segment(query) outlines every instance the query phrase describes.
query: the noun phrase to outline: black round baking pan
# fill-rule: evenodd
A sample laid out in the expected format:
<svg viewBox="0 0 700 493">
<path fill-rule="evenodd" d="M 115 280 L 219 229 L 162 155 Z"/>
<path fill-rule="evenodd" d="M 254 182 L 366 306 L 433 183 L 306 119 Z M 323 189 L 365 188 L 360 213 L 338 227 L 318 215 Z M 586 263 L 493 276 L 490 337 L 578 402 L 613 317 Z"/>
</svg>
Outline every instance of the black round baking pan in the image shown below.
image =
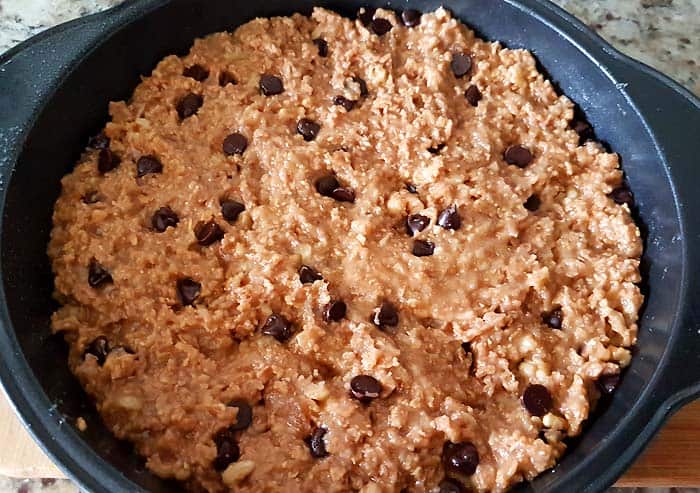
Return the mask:
<svg viewBox="0 0 700 493">
<path fill-rule="evenodd" d="M 671 413 L 700 394 L 700 195 L 700 101 L 668 78 L 620 54 L 564 11 L 543 0 L 412 0 L 400 1 L 314 0 L 250 2 L 231 0 L 135 0 L 100 14 L 55 27 L 0 56 L 0 195 L 1 219 L 0 270 L 0 379 L 19 416 L 41 446 L 85 491 L 105 493 L 138 491 L 173 492 L 180 486 L 151 476 L 129 446 L 111 436 L 67 367 L 67 349 L 60 337 L 50 335 L 52 276 L 46 252 L 53 204 L 60 191 L 60 181 L 80 155 L 88 139 L 106 123 L 108 101 L 127 98 L 139 81 L 165 55 L 186 53 L 194 38 L 213 32 L 231 29 L 255 17 L 310 12 L 314 5 L 324 6 L 351 17 L 362 6 L 432 10 L 443 5 L 486 39 L 499 40 L 507 46 L 530 49 L 553 82 L 578 105 L 595 128 L 597 137 L 621 155 L 624 171 L 636 199 L 635 217 L 644 234 L 643 287 L 646 298 L 635 355 L 616 393 L 596 410 L 582 436 L 574 441 L 558 466 L 517 490 L 543 492 L 599 492 L 621 475 Z M 81 415 L 88 423 L 86 432 L 77 432 L 72 423 Z"/>
</svg>

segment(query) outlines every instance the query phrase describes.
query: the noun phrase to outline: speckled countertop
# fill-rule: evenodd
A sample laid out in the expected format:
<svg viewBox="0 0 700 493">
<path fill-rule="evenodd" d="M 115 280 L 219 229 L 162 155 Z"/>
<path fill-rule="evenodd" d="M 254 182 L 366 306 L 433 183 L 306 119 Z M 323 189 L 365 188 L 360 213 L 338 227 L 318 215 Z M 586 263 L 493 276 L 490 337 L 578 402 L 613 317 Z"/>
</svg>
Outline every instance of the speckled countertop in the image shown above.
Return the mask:
<svg viewBox="0 0 700 493">
<path fill-rule="evenodd" d="M 555 0 L 556 3 L 582 20 L 621 51 L 658 69 L 700 95 L 700 0 Z M 124 0 L 0 0 L 0 52 L 51 26 L 119 4 Z M 76 493 L 77 489 L 68 481 L 11 479 L 0 476 L 0 493 L 30 493 L 34 492 L 55 493 Z M 646 493 L 668 492 L 670 490 L 646 490 Z M 678 493 L 700 490 L 676 489 Z"/>
</svg>

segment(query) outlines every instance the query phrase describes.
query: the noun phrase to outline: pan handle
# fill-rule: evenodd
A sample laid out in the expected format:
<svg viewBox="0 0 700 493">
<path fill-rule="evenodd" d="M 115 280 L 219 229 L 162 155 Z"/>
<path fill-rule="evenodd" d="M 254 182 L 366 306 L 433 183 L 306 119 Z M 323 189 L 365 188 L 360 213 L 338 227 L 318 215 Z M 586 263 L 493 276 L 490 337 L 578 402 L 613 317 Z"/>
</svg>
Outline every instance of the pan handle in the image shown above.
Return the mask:
<svg viewBox="0 0 700 493">
<path fill-rule="evenodd" d="M 672 354 L 666 354 L 664 381 L 667 385 L 668 397 L 665 402 L 670 412 L 691 400 L 700 398 L 700 189 L 700 100 L 680 85 L 649 67 L 615 52 L 610 54 L 609 68 L 618 85 L 641 111 L 652 134 L 674 185 L 679 208 L 685 243 L 684 264 L 686 277 L 683 281 L 684 295 L 679 303 L 677 327 L 681 328 L 672 335 L 679 339 L 671 342 Z"/>
</svg>

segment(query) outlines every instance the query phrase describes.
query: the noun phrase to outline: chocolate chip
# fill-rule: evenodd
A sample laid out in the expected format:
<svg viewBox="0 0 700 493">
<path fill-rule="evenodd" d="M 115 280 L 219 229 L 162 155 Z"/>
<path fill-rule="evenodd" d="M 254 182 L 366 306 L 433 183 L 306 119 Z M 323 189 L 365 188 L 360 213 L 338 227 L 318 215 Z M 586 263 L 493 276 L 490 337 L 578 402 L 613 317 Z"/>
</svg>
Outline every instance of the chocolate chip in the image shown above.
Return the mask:
<svg viewBox="0 0 700 493">
<path fill-rule="evenodd" d="M 619 205 L 627 204 L 629 208 L 632 208 L 634 204 L 634 198 L 632 192 L 624 185 L 616 188 L 609 195 L 614 202 Z"/>
<path fill-rule="evenodd" d="M 88 282 L 89 286 L 93 288 L 97 288 L 106 284 L 113 283 L 113 279 L 109 271 L 103 266 L 93 257 L 90 261 L 88 268 Z"/>
<path fill-rule="evenodd" d="M 206 222 L 201 222 L 197 224 L 194 230 L 195 236 L 199 244 L 203 246 L 208 246 L 220 240 L 224 237 L 224 232 L 214 219 L 212 219 Z"/>
<path fill-rule="evenodd" d="M 374 18 L 371 22 L 370 30 L 379 36 L 382 36 L 390 31 L 393 26 L 388 20 L 381 18 Z"/>
<path fill-rule="evenodd" d="M 181 304 L 185 306 L 193 305 L 195 300 L 197 299 L 201 291 L 201 284 L 190 278 L 181 278 L 176 283 L 176 287 L 177 295 Z"/>
<path fill-rule="evenodd" d="M 231 224 L 235 223 L 239 216 L 245 209 L 245 205 L 241 203 L 234 200 L 227 200 L 229 199 L 220 201 L 221 209 L 221 213 L 225 220 Z"/>
<path fill-rule="evenodd" d="M 98 157 L 98 171 L 103 174 L 104 174 L 118 167 L 121 161 L 119 157 L 113 152 L 109 149 L 105 148 L 100 150 Z"/>
<path fill-rule="evenodd" d="M 406 190 L 410 193 L 415 194 L 417 193 L 417 189 L 415 185 L 411 183 L 406 183 L 405 186 Z"/>
<path fill-rule="evenodd" d="M 376 9 L 371 7 L 365 7 L 364 9 L 358 12 L 357 17 L 363 25 L 368 26 L 371 22 L 376 11 Z"/>
<path fill-rule="evenodd" d="M 522 396 L 522 402 L 527 411 L 533 416 L 541 417 L 548 413 L 552 407 L 553 403 L 552 397 L 549 391 L 545 386 L 538 384 L 530 384 L 525 390 Z"/>
<path fill-rule="evenodd" d="M 316 281 L 323 280 L 322 275 L 317 271 L 311 267 L 307 265 L 302 265 L 298 271 L 299 277 L 302 284 L 307 284 L 312 283 Z"/>
<path fill-rule="evenodd" d="M 235 399 L 228 403 L 228 407 L 236 407 L 237 411 L 236 422 L 228 428 L 231 430 L 243 430 L 249 427 L 252 422 L 253 413 L 252 408 L 249 403 L 241 399 Z"/>
<path fill-rule="evenodd" d="M 570 127 L 579 135 L 579 144 L 581 144 L 588 140 L 593 139 L 593 130 L 590 124 L 583 120 L 578 119 L 574 120 L 570 123 Z"/>
<path fill-rule="evenodd" d="M 248 145 L 248 141 L 246 137 L 240 133 L 235 132 L 229 135 L 224 139 L 222 147 L 223 151 L 226 156 L 239 155 L 243 154 L 246 149 Z"/>
<path fill-rule="evenodd" d="M 398 311 L 394 305 L 388 301 L 384 301 L 380 306 L 373 311 L 371 320 L 373 324 L 380 328 L 397 326 L 399 322 L 399 318 Z"/>
<path fill-rule="evenodd" d="M 422 231 L 426 229 L 430 222 L 429 218 L 420 214 L 413 214 L 406 217 L 406 231 L 409 236 L 413 236 L 417 233 Z"/>
<path fill-rule="evenodd" d="M 429 148 L 426 150 L 432 154 L 439 154 L 446 146 L 446 144 L 445 143 L 441 143 L 437 145 Z"/>
<path fill-rule="evenodd" d="M 552 328 L 558 330 L 562 328 L 562 324 L 563 316 L 562 312 L 560 308 L 556 308 L 550 312 L 544 313 L 542 317 L 543 322 Z"/>
<path fill-rule="evenodd" d="M 467 356 L 472 354 L 472 350 L 471 343 L 469 342 L 463 342 L 462 344 L 461 342 L 461 347 Z"/>
<path fill-rule="evenodd" d="M 339 321 L 343 319 L 346 314 L 346 304 L 341 300 L 332 300 L 324 309 L 323 317 L 326 322 Z"/>
<path fill-rule="evenodd" d="M 89 139 L 88 146 L 94 149 L 99 150 L 105 149 L 109 148 L 110 140 L 103 131 Z"/>
<path fill-rule="evenodd" d="M 354 107 L 356 103 L 357 102 L 349 99 L 348 99 L 341 95 L 338 95 L 333 98 L 333 104 L 336 105 L 342 106 L 347 112 L 351 111 Z"/>
<path fill-rule="evenodd" d="M 283 82 L 280 78 L 270 74 L 263 74 L 260 79 L 259 84 L 260 89 L 263 95 L 268 96 L 276 95 L 281 94 L 284 90 Z"/>
<path fill-rule="evenodd" d="M 290 338 L 292 334 L 292 327 L 290 322 L 283 316 L 279 314 L 271 314 L 266 320 L 261 329 L 262 333 L 273 337 L 280 342 L 283 342 Z"/>
<path fill-rule="evenodd" d="M 330 197 L 340 202 L 347 202 L 354 203 L 355 199 L 355 193 L 352 189 L 345 187 L 338 187 L 331 193 Z"/>
<path fill-rule="evenodd" d="M 305 441 L 309 447 L 312 457 L 317 458 L 323 458 L 329 455 L 327 451 L 325 446 L 324 437 L 327 432 L 326 428 L 319 427 L 314 430 L 311 435 L 307 437 Z"/>
<path fill-rule="evenodd" d="M 353 75 L 352 80 L 359 85 L 360 89 L 360 93 L 362 97 L 365 97 L 369 95 L 368 87 L 365 80 L 361 78 L 358 76 L 354 76 Z"/>
<path fill-rule="evenodd" d="M 297 126 L 297 132 L 302 135 L 305 141 L 311 141 L 315 139 L 318 134 L 320 130 L 320 125 L 312 120 L 305 118 L 303 118 L 298 121 Z"/>
<path fill-rule="evenodd" d="M 448 441 L 443 445 L 442 458 L 443 465 L 447 473 L 464 475 L 465 476 L 470 476 L 474 474 L 479 463 L 479 454 L 475 445 L 470 442 L 459 442 L 455 443 Z"/>
<path fill-rule="evenodd" d="M 322 57 L 327 57 L 328 55 L 328 43 L 322 38 L 317 38 L 313 40 L 313 42 L 317 47 L 319 56 Z"/>
<path fill-rule="evenodd" d="M 476 107 L 481 99 L 482 99 L 482 95 L 480 91 L 477 86 L 472 84 L 466 90 L 464 94 L 466 99 L 472 107 Z"/>
<path fill-rule="evenodd" d="M 504 159 L 508 164 L 523 168 L 530 164 L 533 158 L 532 154 L 528 148 L 521 145 L 511 145 L 505 150 L 504 155 Z"/>
<path fill-rule="evenodd" d="M 218 432 L 213 439 L 217 449 L 217 455 L 213 462 L 214 469 L 218 471 L 223 471 L 231 464 L 237 461 L 240 456 L 240 452 L 238 444 L 236 443 L 234 430 L 225 429 Z"/>
<path fill-rule="evenodd" d="M 203 105 L 203 98 L 201 95 L 190 93 L 180 99 L 176 105 L 176 110 L 180 119 L 183 120 L 196 114 L 201 106 Z"/>
<path fill-rule="evenodd" d="M 195 64 L 189 67 L 188 67 L 183 70 L 183 75 L 201 82 L 205 80 L 209 77 L 209 70 L 199 64 Z"/>
<path fill-rule="evenodd" d="M 450 230 L 458 230 L 461 226 L 461 218 L 457 209 L 456 205 L 453 204 L 441 211 L 438 216 L 437 223 L 440 227 Z"/>
<path fill-rule="evenodd" d="M 94 190 L 92 190 L 87 192 L 81 197 L 82 202 L 89 205 L 96 203 L 100 201 L 100 193 Z"/>
<path fill-rule="evenodd" d="M 534 212 L 538 210 L 541 204 L 541 201 L 538 195 L 534 194 L 532 194 L 526 201 L 523 205 L 528 211 Z"/>
<path fill-rule="evenodd" d="M 219 84 L 222 88 L 223 87 L 229 84 L 235 85 L 238 83 L 237 80 L 234 75 L 227 71 L 224 71 L 220 73 L 219 80 Z"/>
<path fill-rule="evenodd" d="M 421 12 L 417 10 L 413 9 L 406 9 L 401 14 L 401 19 L 404 25 L 408 27 L 414 27 L 420 24 L 421 18 Z"/>
<path fill-rule="evenodd" d="M 598 377 L 597 384 L 602 393 L 609 395 L 613 393 L 616 389 L 619 384 L 620 378 L 620 374 L 603 374 Z"/>
<path fill-rule="evenodd" d="M 412 250 L 412 254 L 417 257 L 432 256 L 434 252 L 435 246 L 433 242 L 418 239 L 414 241 Z"/>
<path fill-rule="evenodd" d="M 334 190 L 338 188 L 340 185 L 338 181 L 334 175 L 326 175 L 316 180 L 315 187 L 320 195 L 330 197 Z"/>
<path fill-rule="evenodd" d="M 439 490 L 438 493 L 464 493 L 464 489 L 461 484 L 457 481 L 453 479 L 449 478 L 444 478 L 438 485 Z"/>
<path fill-rule="evenodd" d="M 352 396 L 364 403 L 367 403 L 380 396 L 382 389 L 381 383 L 373 377 L 368 375 L 360 375 L 353 377 L 350 383 L 350 391 Z"/>
<path fill-rule="evenodd" d="M 179 221 L 178 216 L 170 207 L 166 206 L 158 209 L 153 215 L 151 219 L 151 224 L 153 229 L 158 232 L 164 232 L 169 227 L 175 228 Z"/>
<path fill-rule="evenodd" d="M 147 155 L 139 158 L 137 162 L 137 177 L 142 177 L 149 174 L 153 174 L 162 173 L 163 169 L 163 165 L 158 158 L 152 155 Z"/>
<path fill-rule="evenodd" d="M 453 54 L 450 66 L 453 73 L 457 78 L 461 78 L 471 71 L 472 64 L 472 59 L 468 54 L 460 53 Z"/>
<path fill-rule="evenodd" d="M 104 336 L 98 336 L 88 345 L 84 353 L 84 356 L 89 354 L 95 356 L 99 365 L 102 366 L 105 362 L 108 355 L 110 351 L 108 339 Z"/>
</svg>

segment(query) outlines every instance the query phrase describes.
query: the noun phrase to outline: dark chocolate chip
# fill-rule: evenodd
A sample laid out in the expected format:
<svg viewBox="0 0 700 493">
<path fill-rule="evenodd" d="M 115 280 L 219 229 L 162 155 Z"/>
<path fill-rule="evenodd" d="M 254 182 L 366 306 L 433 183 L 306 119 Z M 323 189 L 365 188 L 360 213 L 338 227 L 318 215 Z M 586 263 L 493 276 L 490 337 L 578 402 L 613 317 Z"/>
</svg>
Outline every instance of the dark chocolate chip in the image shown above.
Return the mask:
<svg viewBox="0 0 700 493">
<path fill-rule="evenodd" d="M 421 12 L 417 10 L 413 9 L 406 9 L 401 14 L 401 19 L 404 25 L 408 27 L 414 27 L 420 24 L 421 18 Z"/>
<path fill-rule="evenodd" d="M 235 399 L 228 403 L 228 407 L 236 407 L 237 411 L 236 422 L 228 428 L 231 430 L 235 430 L 235 431 L 247 429 L 251 425 L 253 416 L 253 410 L 249 403 L 241 399 Z"/>
<path fill-rule="evenodd" d="M 106 284 L 113 283 L 113 279 L 109 271 L 103 266 L 93 257 L 90 261 L 88 268 L 88 284 L 93 288 L 97 288 Z"/>
<path fill-rule="evenodd" d="M 302 265 L 298 271 L 299 277 L 302 284 L 307 284 L 312 283 L 316 281 L 323 280 L 322 275 L 317 271 L 311 267 L 307 265 Z"/>
<path fill-rule="evenodd" d="M 352 80 L 359 85 L 360 89 L 360 93 L 362 97 L 365 97 L 369 95 L 368 87 L 365 80 L 358 76 L 354 76 L 353 75 Z"/>
<path fill-rule="evenodd" d="M 282 80 L 278 77 L 270 74 L 263 74 L 260 79 L 259 84 L 260 89 L 263 95 L 268 96 L 276 95 L 280 94 L 284 92 L 284 88 Z"/>
<path fill-rule="evenodd" d="M 533 416 L 541 417 L 548 413 L 551 410 L 553 403 L 552 397 L 549 391 L 545 386 L 538 384 L 530 384 L 525 390 L 522 396 L 522 402 L 527 411 Z"/>
<path fill-rule="evenodd" d="M 220 73 L 219 80 L 219 84 L 222 88 L 223 87 L 229 84 L 235 85 L 238 83 L 237 80 L 234 75 L 227 71 L 224 71 Z"/>
<path fill-rule="evenodd" d="M 479 454 L 475 445 L 470 442 L 461 442 L 455 443 L 448 441 L 443 445 L 442 458 L 443 465 L 447 473 L 464 475 L 465 476 L 470 476 L 474 474 L 479 463 Z"/>
<path fill-rule="evenodd" d="M 597 384 L 602 393 L 609 395 L 613 393 L 616 389 L 619 384 L 620 378 L 620 374 L 603 374 L 598 377 Z"/>
<path fill-rule="evenodd" d="M 213 462 L 214 469 L 218 471 L 223 471 L 231 464 L 237 461 L 240 456 L 240 452 L 238 444 L 236 442 L 234 431 L 227 428 L 218 432 L 213 439 L 217 449 L 217 455 Z"/>
<path fill-rule="evenodd" d="M 434 252 L 435 246 L 433 242 L 418 239 L 414 241 L 412 249 L 412 254 L 417 257 L 432 256 Z"/>
<path fill-rule="evenodd" d="M 446 146 L 446 144 L 445 143 L 441 143 L 437 145 L 429 148 L 426 150 L 432 154 L 439 154 Z"/>
<path fill-rule="evenodd" d="M 327 57 L 328 55 L 328 45 L 327 41 L 322 38 L 317 38 L 313 40 L 313 42 L 317 47 L 319 56 L 322 57 Z"/>
<path fill-rule="evenodd" d="M 471 106 L 476 107 L 481 99 L 482 99 L 482 95 L 480 91 L 477 86 L 472 84 L 466 90 L 464 96 Z"/>
<path fill-rule="evenodd" d="M 98 171 L 103 174 L 108 172 L 118 167 L 121 161 L 119 157 L 113 152 L 110 149 L 106 148 L 100 150 L 98 157 Z"/>
<path fill-rule="evenodd" d="M 530 164 L 533 159 L 533 155 L 528 148 L 521 145 L 511 145 L 505 150 L 504 155 L 504 159 L 508 164 L 523 168 Z"/>
<path fill-rule="evenodd" d="M 461 347 L 467 356 L 472 354 L 472 350 L 471 343 L 469 342 L 463 342 L 462 344 L 461 342 Z"/>
<path fill-rule="evenodd" d="M 632 192 L 624 185 L 614 189 L 609 195 L 614 202 L 619 205 L 626 204 L 631 208 L 633 207 L 634 203 L 634 198 Z"/>
<path fill-rule="evenodd" d="M 341 300 L 332 300 L 324 309 L 323 317 L 326 322 L 339 321 L 343 319 L 346 314 L 346 304 Z"/>
<path fill-rule="evenodd" d="M 405 186 L 406 190 L 410 193 L 415 194 L 417 193 L 417 189 L 415 185 L 411 183 L 406 183 Z"/>
<path fill-rule="evenodd" d="M 376 11 L 376 9 L 371 7 L 365 7 L 362 11 L 358 11 L 357 17 L 364 26 L 368 26 L 371 22 Z"/>
<path fill-rule="evenodd" d="M 89 205 L 96 203 L 100 201 L 100 193 L 94 190 L 92 190 L 87 192 L 81 197 L 82 202 Z"/>
<path fill-rule="evenodd" d="M 468 54 L 460 53 L 453 54 L 450 66 L 453 73 L 457 78 L 461 78 L 470 72 L 472 65 L 472 59 Z"/>
<path fill-rule="evenodd" d="M 183 70 L 183 75 L 201 82 L 205 80 L 209 77 L 209 70 L 203 66 L 199 64 L 195 64 L 189 67 L 188 67 Z"/>
<path fill-rule="evenodd" d="M 352 189 L 345 187 L 339 187 L 334 189 L 330 195 L 330 197 L 340 202 L 347 202 L 354 203 L 355 199 L 355 193 Z"/>
<path fill-rule="evenodd" d="M 351 111 L 354 107 L 356 103 L 357 102 L 349 99 L 348 99 L 341 95 L 338 95 L 333 98 L 333 104 L 336 105 L 342 106 L 347 112 Z"/>
<path fill-rule="evenodd" d="M 534 212 L 538 210 L 541 204 L 541 201 L 538 195 L 534 194 L 532 194 L 526 201 L 523 205 L 528 211 Z"/>
<path fill-rule="evenodd" d="M 292 325 L 285 317 L 279 314 L 271 314 L 266 320 L 261 329 L 262 333 L 273 337 L 280 342 L 283 342 L 290 338 L 292 334 Z"/>
<path fill-rule="evenodd" d="M 94 149 L 99 150 L 105 149 L 109 148 L 110 140 L 103 131 L 89 139 L 88 146 Z"/>
<path fill-rule="evenodd" d="M 320 130 L 320 125 L 312 120 L 305 118 L 298 120 L 297 127 L 297 132 L 302 135 L 305 141 L 311 141 L 315 139 L 318 134 Z"/>
<path fill-rule="evenodd" d="M 458 230 L 461 226 L 461 218 L 457 209 L 456 205 L 453 204 L 441 211 L 438 216 L 437 223 L 442 228 L 450 230 Z"/>
<path fill-rule="evenodd" d="M 197 224 L 194 230 L 195 236 L 199 244 L 203 246 L 208 246 L 220 240 L 224 237 L 224 232 L 214 219 L 212 219 L 206 222 L 201 222 Z"/>
<path fill-rule="evenodd" d="M 153 215 L 151 219 L 151 224 L 153 229 L 158 232 L 164 232 L 169 227 L 175 228 L 179 221 L 178 216 L 170 207 L 166 206 L 158 209 Z"/>
<path fill-rule="evenodd" d="M 390 302 L 384 301 L 380 306 L 373 311 L 371 320 L 373 324 L 380 328 L 397 326 L 399 322 L 399 316 L 397 308 Z"/>
<path fill-rule="evenodd" d="M 242 212 L 245 211 L 245 205 L 239 202 L 232 200 L 226 199 L 228 200 L 222 200 L 220 204 L 221 206 L 221 213 L 225 220 L 231 224 L 235 223 Z"/>
<path fill-rule="evenodd" d="M 330 197 L 334 190 L 338 188 L 340 185 L 338 181 L 334 175 L 326 175 L 316 180 L 315 187 L 320 195 Z"/>
<path fill-rule="evenodd" d="M 236 132 L 229 135 L 224 139 L 222 147 L 224 154 L 228 156 L 237 155 L 243 154 L 246 149 L 248 145 L 248 140 L 245 136 L 240 133 Z"/>
<path fill-rule="evenodd" d="M 561 329 L 562 327 L 563 316 L 562 312 L 560 308 L 556 308 L 550 312 L 544 313 L 542 317 L 544 323 L 548 325 L 550 328 L 557 329 Z"/>
<path fill-rule="evenodd" d="M 85 351 L 84 356 L 89 354 L 95 356 L 99 365 L 102 366 L 105 362 L 108 355 L 110 351 L 108 339 L 104 336 L 98 336 L 88 345 Z"/>
<path fill-rule="evenodd" d="M 417 233 L 422 231 L 426 229 L 430 222 L 429 218 L 420 214 L 413 214 L 406 217 L 406 231 L 409 236 L 413 236 Z"/>
<path fill-rule="evenodd" d="M 190 93 L 180 99 L 176 105 L 176 110 L 180 119 L 183 120 L 196 114 L 201 106 L 203 105 L 203 98 L 201 95 Z"/>
<path fill-rule="evenodd" d="M 382 36 L 390 31 L 393 26 L 392 26 L 391 22 L 386 19 L 380 18 L 375 18 L 371 21 L 371 25 L 370 27 L 372 32 L 379 36 Z"/>
<path fill-rule="evenodd" d="M 364 403 L 367 403 L 380 396 L 382 389 L 381 383 L 373 377 L 368 375 L 360 375 L 353 377 L 350 383 L 350 391 L 352 396 Z"/>
<path fill-rule="evenodd" d="M 460 483 L 456 480 L 451 478 L 444 478 L 438 485 L 439 489 L 438 493 L 464 493 L 464 489 Z"/>
<path fill-rule="evenodd" d="M 323 458 L 329 455 L 326 449 L 324 437 L 327 432 L 326 428 L 319 427 L 314 430 L 311 435 L 307 437 L 305 441 L 309 447 L 312 457 L 317 458 Z"/>
<path fill-rule="evenodd" d="M 201 284 L 190 278 L 181 278 L 176 283 L 176 288 L 178 299 L 183 306 L 193 305 L 195 301 L 200 294 L 201 290 Z"/>
<path fill-rule="evenodd" d="M 137 177 L 142 177 L 149 174 L 155 174 L 162 173 L 163 169 L 163 165 L 158 158 L 152 155 L 148 155 L 140 157 L 137 161 Z"/>
</svg>

